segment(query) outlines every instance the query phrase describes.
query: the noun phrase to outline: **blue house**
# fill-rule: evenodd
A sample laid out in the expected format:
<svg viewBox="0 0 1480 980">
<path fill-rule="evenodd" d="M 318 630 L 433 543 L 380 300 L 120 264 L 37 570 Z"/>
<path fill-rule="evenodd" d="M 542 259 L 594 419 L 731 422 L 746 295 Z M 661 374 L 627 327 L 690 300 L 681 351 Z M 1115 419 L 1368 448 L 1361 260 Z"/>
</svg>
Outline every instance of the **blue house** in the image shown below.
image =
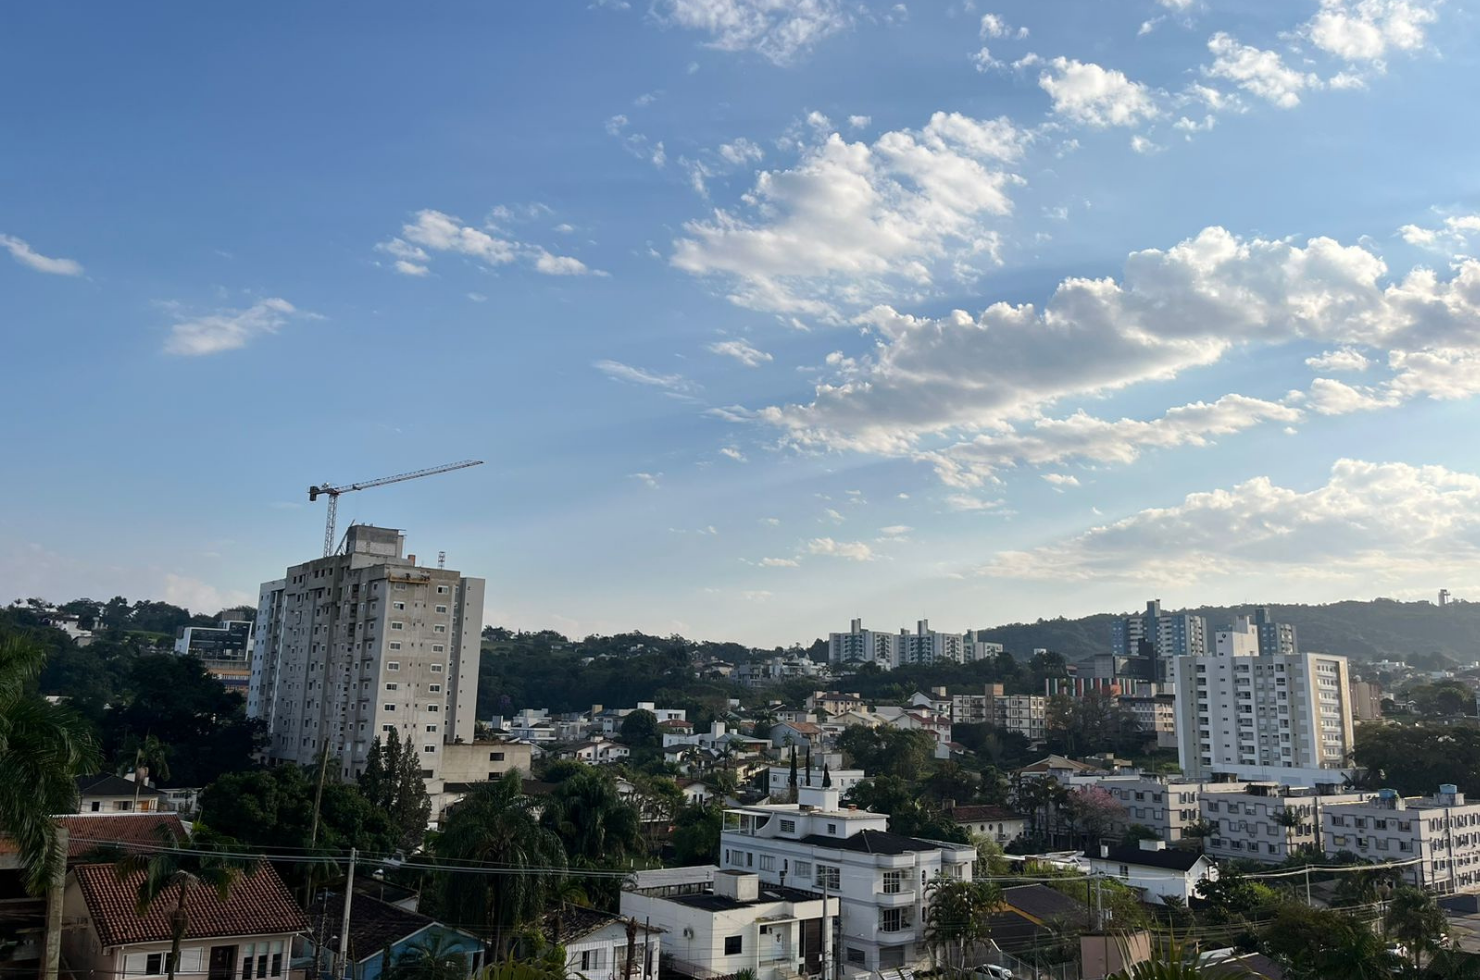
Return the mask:
<svg viewBox="0 0 1480 980">
<path fill-rule="evenodd" d="M 389 965 L 395 963 L 402 955 L 424 949 L 460 956 L 466 961 L 469 974 L 482 966 L 484 941 L 471 933 L 442 924 L 431 918 L 356 892 L 351 903 L 348 956 L 352 966 L 351 980 L 378 980 Z M 343 895 L 330 894 L 314 905 L 309 915 L 310 925 L 298 963 L 307 962 L 309 976 L 317 953 L 320 980 L 343 980 L 345 972 L 334 968 L 343 913 Z"/>
</svg>

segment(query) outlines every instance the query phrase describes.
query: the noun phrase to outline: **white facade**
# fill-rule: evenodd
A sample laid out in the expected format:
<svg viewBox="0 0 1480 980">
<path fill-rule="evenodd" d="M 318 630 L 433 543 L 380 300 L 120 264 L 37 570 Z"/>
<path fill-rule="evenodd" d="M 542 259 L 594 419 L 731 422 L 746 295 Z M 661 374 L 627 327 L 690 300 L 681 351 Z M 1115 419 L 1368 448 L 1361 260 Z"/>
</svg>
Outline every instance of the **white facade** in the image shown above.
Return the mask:
<svg viewBox="0 0 1480 980">
<path fill-rule="evenodd" d="M 485 582 L 447 569 L 421 567 L 402 555 L 404 536 L 397 531 L 356 524 L 348 530 L 344 553 L 293 566 L 284 579 L 264 583 L 260 593 L 247 714 L 267 723 L 269 761 L 311 766 L 324 750 L 342 762 L 341 778 L 353 778 L 361 772 L 371 741 L 393 730 L 419 754 L 429 794 L 441 794 L 441 753 L 443 742 L 472 741 Z"/>
<path fill-rule="evenodd" d="M 757 980 L 776 980 L 821 974 L 833 923 L 838 916 L 840 901 L 835 895 L 824 900 L 820 893 L 762 883 L 757 875 L 733 871 L 698 869 L 710 872 L 712 884 L 685 884 L 622 892 L 620 914 L 663 931 L 666 956 L 676 972 L 695 977 L 731 976 L 742 970 L 753 970 Z"/>
<path fill-rule="evenodd" d="M 1415 886 L 1446 893 L 1480 889 L 1480 803 L 1469 803 L 1453 784 L 1443 784 L 1433 797 L 1402 797 L 1390 789 L 1354 802 L 1323 807 L 1322 832 L 1325 851 L 1330 856 L 1342 851 L 1352 852 L 1364 859 L 1378 861 L 1417 861 L 1401 870 L 1404 880 Z"/>
<path fill-rule="evenodd" d="M 829 662 L 835 664 L 853 664 L 874 663 L 882 669 L 890 669 L 898 663 L 897 636 L 890 632 L 883 632 L 863 629 L 861 618 L 850 622 L 850 630 L 845 633 L 834 632 L 829 635 Z"/>
<path fill-rule="evenodd" d="M 803 767 L 798 768 L 798 780 L 799 790 L 807 787 L 822 788 L 825 775 L 830 779 L 830 785 L 844 795 L 856 785 L 868 777 L 862 769 L 830 769 L 825 772 L 820 768 L 814 768 L 810 773 Z M 771 766 L 768 771 L 768 793 L 773 796 L 788 794 L 790 790 L 790 765 Z"/>
<path fill-rule="evenodd" d="M 1193 777 L 1229 772 L 1261 778 L 1271 770 L 1341 770 L 1348 762 L 1353 743 L 1347 658 L 1322 654 L 1260 655 L 1258 627 L 1242 616 L 1233 627 L 1216 632 L 1213 656 L 1180 656 L 1174 663 L 1179 760 L 1184 773 Z"/>
<path fill-rule="evenodd" d="M 1278 864 L 1302 849 L 1318 849 L 1322 846 L 1320 834 L 1322 810 L 1329 805 L 1361 801 L 1362 794 L 1318 794 L 1309 789 L 1297 789 L 1270 783 L 1251 783 L 1246 788 L 1231 783 L 1232 792 L 1207 793 L 1202 798 L 1199 809 L 1202 819 L 1209 824 L 1210 832 L 1203 842 L 1205 852 L 1212 857 L 1221 859 L 1238 858 Z"/>
<path fill-rule="evenodd" d="M 1003 644 L 985 640 L 981 631 L 969 630 L 964 634 L 963 659 L 966 663 L 994 659 L 1005 652 L 1005 648 Z"/>
<path fill-rule="evenodd" d="M 1101 846 L 1099 853 L 1085 855 L 1090 873 L 1113 877 L 1142 892 L 1143 899 L 1150 904 L 1163 905 L 1169 897 L 1185 904 L 1195 896 L 1197 887 L 1204 879 L 1217 880 L 1217 868 L 1201 853 L 1167 849 L 1164 841 L 1141 841 L 1136 848 Z"/>
<path fill-rule="evenodd" d="M 567 975 L 572 980 L 657 980 L 661 953 L 661 935 L 656 928 L 650 929 L 643 924 L 637 926 L 630 974 L 626 973 L 628 947 L 626 922 L 607 915 L 608 921 L 565 938 L 561 945 L 565 949 Z"/>
<path fill-rule="evenodd" d="M 928 883 L 938 876 L 969 881 L 976 852 L 971 846 L 918 840 L 888 833 L 886 815 L 840 807 L 838 790 L 800 790 L 801 804 L 753 806 L 726 810 L 721 845 L 722 868 L 756 874 L 762 881 L 839 896 L 839 958 L 846 973 L 915 966 L 929 961 L 923 937 Z"/>
<path fill-rule="evenodd" d="M 965 658 L 965 638 L 963 634 L 943 633 L 929 629 L 928 619 L 918 620 L 915 634 L 901 629 L 899 637 L 898 664 L 924 665 L 946 662 L 961 663 Z"/>
<path fill-rule="evenodd" d="M 1119 777 L 1096 782 L 1098 786 L 1110 794 L 1125 810 L 1124 816 L 1113 824 L 1113 832 L 1122 833 L 1131 825 L 1139 825 L 1158 831 L 1163 841 L 1174 844 L 1184 839 L 1189 826 L 1196 824 L 1200 817 L 1200 801 L 1206 792 L 1219 793 L 1225 788 L 1230 791 L 1242 788 L 1242 784 L 1206 784 L 1195 782 L 1175 782 L 1146 776 L 1128 779 Z"/>
</svg>

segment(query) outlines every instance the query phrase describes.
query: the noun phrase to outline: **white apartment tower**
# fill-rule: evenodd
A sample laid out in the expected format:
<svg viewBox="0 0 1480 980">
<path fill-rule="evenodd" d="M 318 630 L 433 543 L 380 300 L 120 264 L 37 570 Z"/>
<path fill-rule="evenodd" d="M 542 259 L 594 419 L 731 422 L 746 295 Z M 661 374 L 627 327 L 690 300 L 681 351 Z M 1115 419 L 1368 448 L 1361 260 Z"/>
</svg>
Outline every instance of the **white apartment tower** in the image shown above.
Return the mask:
<svg viewBox="0 0 1480 980">
<path fill-rule="evenodd" d="M 899 656 L 901 664 L 924 665 L 946 662 L 962 663 L 965 658 L 965 638 L 963 634 L 943 633 L 931 630 L 927 619 L 918 620 L 915 634 L 902 629 L 899 635 Z"/>
<path fill-rule="evenodd" d="M 829 662 L 835 664 L 852 664 L 873 663 L 885 670 L 890 669 L 898 663 L 898 636 L 890 632 L 883 632 L 863 629 L 862 619 L 852 619 L 849 632 L 843 633 L 834 632 L 829 635 Z"/>
<path fill-rule="evenodd" d="M 1340 780 L 1322 778 L 1322 772 L 1346 767 L 1353 741 L 1348 665 L 1345 657 L 1320 654 L 1260 654 L 1259 629 L 1248 617 L 1240 617 L 1233 626 L 1216 632 L 1212 656 L 1181 656 L 1174 661 L 1173 679 L 1176 695 L 1179 760 L 1185 776 L 1203 779 L 1214 773 L 1234 773 L 1246 778 L 1287 781 L 1299 771 L 1311 782 L 1335 782 Z"/>
<path fill-rule="evenodd" d="M 403 556 L 404 535 L 399 531 L 357 524 L 348 530 L 343 553 L 292 566 L 284 578 L 261 585 L 247 714 L 266 722 L 269 740 L 265 754 L 272 763 L 316 764 L 324 748 L 338 762 L 340 779 L 359 775 L 372 740 L 393 730 L 420 755 L 429 794 L 436 800 L 442 790 L 442 745 L 473 740 L 485 582 L 453 570 L 417 566 L 414 556 Z"/>
</svg>

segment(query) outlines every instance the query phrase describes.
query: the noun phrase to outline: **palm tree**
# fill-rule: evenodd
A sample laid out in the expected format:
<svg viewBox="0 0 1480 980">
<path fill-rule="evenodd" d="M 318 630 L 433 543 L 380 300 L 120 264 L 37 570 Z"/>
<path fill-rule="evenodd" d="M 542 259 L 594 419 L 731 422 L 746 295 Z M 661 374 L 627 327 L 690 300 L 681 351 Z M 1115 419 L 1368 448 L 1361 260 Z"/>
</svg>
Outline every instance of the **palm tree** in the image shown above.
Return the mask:
<svg viewBox="0 0 1480 980">
<path fill-rule="evenodd" d="M 470 966 L 467 955 L 457 950 L 451 937 L 444 933 L 433 933 L 421 941 L 412 945 L 401 953 L 390 970 L 382 975 L 387 980 L 467 980 Z"/>
<path fill-rule="evenodd" d="M 157 901 L 173 895 L 174 907 L 170 912 L 171 948 L 166 968 L 168 980 L 173 980 L 179 959 L 181 943 L 189 927 L 190 902 L 196 891 L 203 888 L 214 891 L 221 902 L 227 902 L 233 887 L 244 875 L 255 873 L 256 861 L 228 853 L 235 842 L 215 837 L 201 828 L 194 839 L 180 838 L 164 823 L 155 828 L 161 845 L 157 850 L 130 853 L 114 866 L 120 882 L 137 879 L 136 913 L 144 916 Z"/>
<path fill-rule="evenodd" d="M 1407 947 L 1415 973 L 1421 968 L 1423 954 L 1439 949 L 1447 932 L 1447 918 L 1432 894 L 1417 888 L 1401 887 L 1394 891 L 1387 903 L 1385 926 L 1388 933 L 1399 940 Z"/>
<path fill-rule="evenodd" d="M 542 824 L 559 835 L 569 862 L 588 867 L 619 861 L 641 847 L 641 823 L 638 811 L 619 796 L 614 782 L 608 775 L 593 768 L 589 768 L 558 784 L 542 817 Z"/>
<path fill-rule="evenodd" d="M 442 887 L 445 906 L 459 909 L 461 921 L 485 923 L 490 949 L 506 950 L 518 927 L 540 915 L 553 882 L 567 863 L 559 836 L 542 825 L 532 801 L 524 795 L 518 771 L 512 771 L 497 780 L 477 785 L 451 814 L 444 831 L 434 844 L 434 853 L 444 868 Z M 479 873 L 458 873 L 458 864 L 480 864 Z M 485 873 L 490 866 L 510 869 L 508 874 Z"/>
<path fill-rule="evenodd" d="M 945 969 L 959 973 L 965 970 L 968 956 L 975 947 L 990 938 L 986 919 L 1003 905 L 1001 889 L 993 883 L 982 881 L 963 881 L 941 877 L 933 880 L 927 887 L 930 896 L 926 914 L 926 940 L 933 958 L 944 961 Z"/>
<path fill-rule="evenodd" d="M 1293 837 L 1295 830 L 1303 824 L 1303 818 L 1298 809 L 1287 803 L 1279 812 L 1276 817 L 1276 823 L 1285 830 L 1287 845 L 1287 856 L 1294 853 Z"/>
<path fill-rule="evenodd" d="M 120 767 L 120 775 L 132 774 L 134 783 L 134 797 L 131 812 L 138 812 L 140 791 L 152 772 L 161 779 L 170 779 L 170 773 L 166 754 L 167 748 L 160 740 L 151 734 L 146 734 L 143 739 L 137 740 L 130 758 L 127 749 L 122 754 L 126 760 Z"/>
<path fill-rule="evenodd" d="M 52 704 L 32 692 L 31 684 L 39 675 L 47 655 L 40 645 L 19 635 L 0 636 L 0 832 L 15 839 L 24 871 L 24 885 L 32 895 L 41 895 L 61 872 L 65 861 L 52 815 L 74 811 L 77 797 L 75 777 L 97 768 L 99 756 L 93 736 L 83 720 L 69 709 Z"/>
</svg>

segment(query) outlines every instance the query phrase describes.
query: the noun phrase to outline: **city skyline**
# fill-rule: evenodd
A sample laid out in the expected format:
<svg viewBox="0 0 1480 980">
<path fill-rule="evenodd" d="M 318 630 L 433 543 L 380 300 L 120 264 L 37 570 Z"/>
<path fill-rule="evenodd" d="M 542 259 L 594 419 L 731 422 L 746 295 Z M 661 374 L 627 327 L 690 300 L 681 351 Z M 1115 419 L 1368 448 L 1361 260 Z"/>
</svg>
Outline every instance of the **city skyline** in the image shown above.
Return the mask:
<svg viewBox="0 0 1480 980">
<path fill-rule="evenodd" d="M 1049 616 L 1229 604 L 1478 594 L 1480 463 L 1469 443 L 1480 387 L 1480 203 L 1468 169 L 1478 140 L 1450 117 L 1476 63 L 1474 15 L 1438 0 L 1267 0 L 1224 11 L 1200 0 L 1043 4 L 720 0 L 599 1 L 438 11 L 366 5 L 351 28 L 331 10 L 14 9 L 0 48 L 16 99 L 0 111 L 10 147 L 0 160 L 0 299 L 11 369 L 0 403 L 12 421 L 14 478 L 0 485 L 0 598 L 159 598 L 202 612 L 256 600 L 258 584 L 319 555 L 324 513 L 305 491 L 473 457 L 487 466 L 344 497 L 339 518 L 405 530 L 407 551 L 487 580 L 486 623 L 579 634 L 637 629 L 774 646 L 864 621 L 890 632 L 927 617 L 952 632 Z"/>
</svg>

